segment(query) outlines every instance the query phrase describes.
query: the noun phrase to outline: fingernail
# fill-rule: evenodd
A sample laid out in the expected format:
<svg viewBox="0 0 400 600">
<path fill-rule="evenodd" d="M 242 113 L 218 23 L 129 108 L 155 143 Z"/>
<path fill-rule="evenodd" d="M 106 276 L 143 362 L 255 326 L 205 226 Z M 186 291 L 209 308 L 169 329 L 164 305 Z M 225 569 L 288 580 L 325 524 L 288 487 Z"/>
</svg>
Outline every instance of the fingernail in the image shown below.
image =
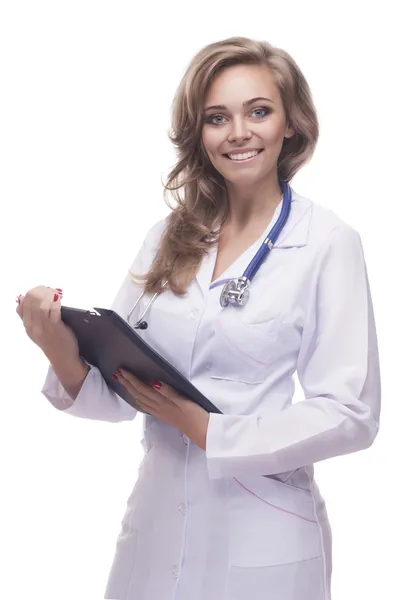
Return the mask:
<svg viewBox="0 0 400 600">
<path fill-rule="evenodd" d="M 112 375 L 113 379 L 118 381 L 118 378 L 115 374 L 115 373 Z"/>
<path fill-rule="evenodd" d="M 157 390 L 160 390 L 162 386 L 162 384 L 158 381 L 154 381 L 151 383 L 151 387 L 152 387 Z"/>
<path fill-rule="evenodd" d="M 56 302 L 58 300 L 59 296 L 58 294 L 54 294 L 54 301 Z"/>
<path fill-rule="evenodd" d="M 59 288 L 55 288 L 57 292 L 59 292 L 61 295 L 63 292 L 63 290 Z"/>
<path fill-rule="evenodd" d="M 116 374 L 121 375 L 122 375 L 122 371 L 119 369 L 117 369 L 116 372 Z"/>
</svg>

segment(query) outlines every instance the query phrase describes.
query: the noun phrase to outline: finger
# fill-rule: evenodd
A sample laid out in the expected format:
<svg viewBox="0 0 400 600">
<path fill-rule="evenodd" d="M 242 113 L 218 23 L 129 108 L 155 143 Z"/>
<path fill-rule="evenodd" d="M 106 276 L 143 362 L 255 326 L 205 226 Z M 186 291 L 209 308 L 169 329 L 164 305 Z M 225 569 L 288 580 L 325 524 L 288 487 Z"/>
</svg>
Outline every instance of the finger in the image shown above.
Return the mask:
<svg viewBox="0 0 400 600">
<path fill-rule="evenodd" d="M 23 319 L 23 311 L 24 297 L 23 295 L 19 295 L 16 300 L 17 300 L 17 304 L 16 311 L 21 320 Z"/>
<path fill-rule="evenodd" d="M 130 394 L 132 396 L 136 399 L 137 396 L 139 396 L 139 392 L 131 382 L 131 381 L 121 374 L 121 373 L 120 369 L 115 376 L 115 377 L 118 381 L 120 383 L 125 387 Z"/>
<path fill-rule="evenodd" d="M 135 399 L 135 403 L 138 408 L 138 409 L 155 417 L 159 417 L 159 413 L 157 409 L 152 405 L 148 405 L 143 402 L 139 401 Z"/>
<path fill-rule="evenodd" d="M 147 411 L 153 414 L 158 411 L 158 407 L 159 399 L 150 398 L 136 389 L 127 379 L 120 375 L 118 377 L 119 382 L 125 387 L 136 403 L 140 405 Z"/>
<path fill-rule="evenodd" d="M 143 388 L 144 385 L 142 381 L 130 372 L 126 370 L 123 368 L 119 368 L 116 373 L 128 381 L 132 385 L 138 389 Z"/>
<path fill-rule="evenodd" d="M 58 324 L 61 320 L 61 305 L 62 295 L 59 295 L 58 299 L 54 302 L 54 295 L 50 304 L 49 315 L 49 320 L 51 324 Z"/>
<path fill-rule="evenodd" d="M 161 395 L 177 405 L 181 405 L 185 398 L 174 389 L 170 386 L 162 382 L 156 381 L 152 381 L 151 387 L 157 391 Z"/>
<path fill-rule="evenodd" d="M 35 336 L 42 336 L 48 327 L 48 323 L 51 303 L 53 302 L 54 292 L 51 288 L 47 288 L 43 297 L 41 298 L 33 297 L 30 306 L 30 313 L 31 325 Z M 42 290 L 37 293 L 43 294 Z"/>
<path fill-rule="evenodd" d="M 42 301 L 39 307 L 42 326 L 43 330 L 52 325 L 60 320 L 61 303 L 62 295 L 61 290 L 55 289 L 48 287 L 48 292 L 45 297 Z"/>
<path fill-rule="evenodd" d="M 130 394 L 138 398 L 147 405 L 151 405 L 155 408 L 160 406 L 161 402 L 165 403 L 165 399 L 162 399 L 159 394 L 150 387 L 142 382 L 130 373 L 120 369 L 117 372 L 118 380 L 127 388 Z"/>
<path fill-rule="evenodd" d="M 24 326 L 27 331 L 31 330 L 32 320 L 31 305 L 32 299 L 29 295 L 29 291 L 24 299 L 22 317 Z"/>
<path fill-rule="evenodd" d="M 119 369 L 116 374 L 120 373 L 119 377 L 121 377 L 128 382 L 131 387 L 144 396 L 150 398 L 153 402 L 160 403 L 160 397 L 157 392 L 150 386 L 144 383 L 139 379 L 131 373 L 123 369 Z"/>
</svg>

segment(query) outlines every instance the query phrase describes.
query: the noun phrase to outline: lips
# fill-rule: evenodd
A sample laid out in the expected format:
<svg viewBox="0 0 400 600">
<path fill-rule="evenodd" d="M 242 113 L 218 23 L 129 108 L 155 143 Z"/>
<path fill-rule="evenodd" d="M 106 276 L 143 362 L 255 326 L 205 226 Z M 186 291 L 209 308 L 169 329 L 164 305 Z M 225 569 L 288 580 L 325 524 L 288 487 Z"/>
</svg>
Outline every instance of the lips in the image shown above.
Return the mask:
<svg viewBox="0 0 400 600">
<path fill-rule="evenodd" d="M 229 152 L 230 153 L 225 153 L 222 155 L 233 162 L 246 162 L 252 160 L 252 159 L 257 157 L 263 150 L 264 149 L 237 149 L 237 150 Z M 232 156 L 233 155 L 239 156 L 241 155 L 245 155 L 249 153 L 254 153 L 252 152 L 256 152 L 258 153 L 253 156 L 251 156 L 247 158 L 239 159 L 230 158 L 229 154 Z"/>
</svg>

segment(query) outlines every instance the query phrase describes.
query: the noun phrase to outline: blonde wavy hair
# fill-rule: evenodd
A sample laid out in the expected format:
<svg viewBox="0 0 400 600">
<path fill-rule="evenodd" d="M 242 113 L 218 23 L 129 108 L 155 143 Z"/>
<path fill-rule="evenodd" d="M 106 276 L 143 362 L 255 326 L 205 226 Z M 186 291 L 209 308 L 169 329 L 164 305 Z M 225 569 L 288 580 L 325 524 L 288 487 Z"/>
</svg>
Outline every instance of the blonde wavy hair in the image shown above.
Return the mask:
<svg viewBox="0 0 400 600">
<path fill-rule="evenodd" d="M 223 178 L 210 162 L 202 143 L 203 111 L 205 98 L 211 84 L 222 70 L 235 65 L 264 65 L 269 68 L 279 89 L 287 121 L 291 124 L 295 132 L 293 136 L 284 140 L 277 166 L 279 179 L 289 182 L 300 168 L 311 159 L 318 139 L 319 129 L 317 115 L 308 83 L 294 60 L 287 52 L 264 41 L 257 41 L 242 37 L 232 37 L 227 39 L 207 45 L 194 56 L 187 69 L 175 94 L 172 109 L 172 120 L 169 138 L 176 147 L 178 160 L 164 184 L 164 199 L 171 212 L 167 218 L 166 227 L 150 270 L 145 274 L 131 274 L 134 279 L 144 282 L 144 289 L 148 294 L 169 289 L 178 295 L 183 295 L 194 278 L 205 255 L 218 241 L 218 233 L 228 214 L 227 190 Z M 175 203 L 171 203 L 169 193 Z"/>
</svg>

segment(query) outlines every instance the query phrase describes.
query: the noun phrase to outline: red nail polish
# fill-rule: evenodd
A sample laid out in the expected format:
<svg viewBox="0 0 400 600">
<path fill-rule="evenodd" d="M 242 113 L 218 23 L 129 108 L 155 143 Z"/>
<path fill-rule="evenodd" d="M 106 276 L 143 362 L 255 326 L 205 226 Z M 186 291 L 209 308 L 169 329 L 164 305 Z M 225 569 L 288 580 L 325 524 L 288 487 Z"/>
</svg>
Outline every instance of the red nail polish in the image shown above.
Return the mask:
<svg viewBox="0 0 400 600">
<path fill-rule="evenodd" d="M 154 389 L 159 390 L 161 389 L 162 385 L 159 381 L 153 381 L 151 384 L 151 385 Z"/>
<path fill-rule="evenodd" d="M 58 300 L 59 296 L 58 294 L 54 294 L 54 301 L 56 302 Z"/>
<path fill-rule="evenodd" d="M 119 369 L 117 369 L 116 372 L 116 374 L 121 375 L 122 375 L 122 371 Z"/>
<path fill-rule="evenodd" d="M 118 377 L 114 374 L 112 375 L 113 379 L 118 381 Z"/>
<path fill-rule="evenodd" d="M 60 292 L 58 293 L 62 294 L 63 290 L 59 288 L 55 288 L 57 292 Z"/>
</svg>

